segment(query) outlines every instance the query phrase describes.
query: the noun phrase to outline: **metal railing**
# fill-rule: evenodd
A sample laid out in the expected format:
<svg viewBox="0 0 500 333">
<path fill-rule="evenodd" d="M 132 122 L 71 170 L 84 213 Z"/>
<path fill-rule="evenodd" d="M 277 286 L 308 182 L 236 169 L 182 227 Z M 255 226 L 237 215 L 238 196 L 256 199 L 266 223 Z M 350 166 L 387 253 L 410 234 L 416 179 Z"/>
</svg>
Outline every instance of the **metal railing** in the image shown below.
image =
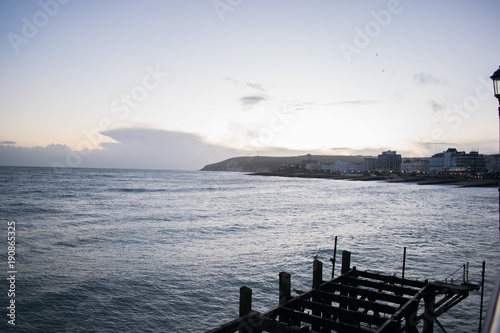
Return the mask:
<svg viewBox="0 0 500 333">
<path fill-rule="evenodd" d="M 456 281 L 462 280 L 463 285 L 469 281 L 468 273 L 469 275 L 469 263 L 467 262 L 467 263 L 462 265 L 456 270 L 444 279 L 444 282 L 448 283 L 448 282 L 452 283 Z M 460 273 L 461 270 L 462 274 L 460 275 L 456 275 Z"/>
</svg>

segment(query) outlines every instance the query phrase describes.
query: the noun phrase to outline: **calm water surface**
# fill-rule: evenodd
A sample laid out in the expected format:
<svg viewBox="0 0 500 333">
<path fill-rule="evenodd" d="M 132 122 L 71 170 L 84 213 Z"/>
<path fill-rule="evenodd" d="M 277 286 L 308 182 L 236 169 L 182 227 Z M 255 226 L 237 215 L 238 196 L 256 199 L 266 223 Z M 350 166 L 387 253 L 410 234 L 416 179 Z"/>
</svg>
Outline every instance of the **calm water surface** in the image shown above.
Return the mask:
<svg viewBox="0 0 500 333">
<path fill-rule="evenodd" d="M 292 274 L 292 288 L 308 290 L 312 282 L 312 260 L 317 254 L 325 265 L 325 279 L 329 277 L 334 236 L 338 236 L 338 250 L 352 251 L 352 263 L 356 268 L 401 275 L 403 248 L 407 247 L 406 277 L 418 279 L 444 279 L 463 264 L 470 262 L 470 280 L 480 281 L 482 260 L 486 261 L 486 301 L 500 269 L 500 247 L 498 227 L 498 190 L 490 188 L 468 188 L 313 179 L 300 179 L 250 176 L 239 173 L 138 170 L 22 168 L 2 167 L 0 171 L 0 232 L 7 238 L 7 222 L 16 222 L 16 332 L 203 332 L 237 317 L 239 289 L 243 284 L 253 289 L 253 308 L 264 311 L 278 304 L 278 272 L 286 271 Z M 479 293 L 473 293 L 467 300 L 439 318 L 449 332 L 477 332 L 479 317 Z M 0 318 L 0 331 L 14 331 L 7 323 L 7 245 L 5 241 L 0 256 L 5 265 L 0 285 L 3 314 Z"/>
</svg>

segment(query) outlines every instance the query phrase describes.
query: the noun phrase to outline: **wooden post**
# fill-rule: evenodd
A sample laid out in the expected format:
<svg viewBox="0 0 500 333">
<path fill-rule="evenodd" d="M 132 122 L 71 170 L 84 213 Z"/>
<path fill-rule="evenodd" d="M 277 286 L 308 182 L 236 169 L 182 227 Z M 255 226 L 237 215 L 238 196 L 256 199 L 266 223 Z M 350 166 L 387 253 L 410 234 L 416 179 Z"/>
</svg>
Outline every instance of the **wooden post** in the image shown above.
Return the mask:
<svg viewBox="0 0 500 333">
<path fill-rule="evenodd" d="M 331 278 L 334 279 L 335 265 L 336 258 L 337 244 L 337 236 L 335 236 L 334 246 L 334 250 L 333 257 L 331 260 L 332 262 L 332 274 Z"/>
<path fill-rule="evenodd" d="M 404 279 L 405 268 L 406 258 L 406 247 L 404 247 L 403 261 L 402 274 L 402 279 Z"/>
<path fill-rule="evenodd" d="M 341 273 L 342 274 L 343 274 L 347 273 L 350 269 L 350 264 L 351 252 L 344 250 L 342 253 Z M 342 302 L 339 302 L 339 307 L 342 309 L 347 309 L 347 305 L 344 301 L 340 301 Z M 348 296 L 348 293 L 344 292 L 341 292 L 341 296 Z"/>
<path fill-rule="evenodd" d="M 245 286 L 244 286 L 240 288 L 240 296 L 239 311 L 239 315 L 240 317 L 245 315 L 251 311 L 252 299 L 252 289 Z"/>
<path fill-rule="evenodd" d="M 323 264 L 320 260 L 315 259 L 313 263 L 313 280 L 312 287 L 315 288 L 319 286 L 323 281 L 322 280 L 322 276 Z M 316 316 L 321 316 L 322 314 L 321 310 L 313 309 L 312 314 Z M 313 331 L 320 331 L 321 327 L 320 327 L 315 323 L 313 323 L 312 328 Z M 321 299 L 317 297 L 313 297 L 313 302 L 322 302 L 322 299 Z"/>
<path fill-rule="evenodd" d="M 469 279 L 468 277 L 469 273 L 469 262 L 467 262 L 466 276 L 466 280 L 468 283 Z"/>
<path fill-rule="evenodd" d="M 320 261 L 316 259 L 315 259 L 313 263 L 313 280 L 312 287 L 315 288 L 321 284 L 323 282 L 322 277 L 323 263 Z"/>
<path fill-rule="evenodd" d="M 405 320 L 406 324 L 405 328 L 408 333 L 419 333 L 417 327 L 418 323 L 417 316 L 419 301 L 415 300 L 408 306 L 408 310 L 409 310 L 405 316 Z"/>
<path fill-rule="evenodd" d="M 291 276 L 289 273 L 285 272 L 280 272 L 279 275 L 279 305 L 281 305 L 285 303 L 291 299 Z"/>
<path fill-rule="evenodd" d="M 483 261 L 482 266 L 482 270 L 481 289 L 480 308 L 480 312 L 479 327 L 478 332 L 481 332 L 482 330 L 482 325 L 483 307 L 484 288 L 485 269 L 485 261 Z M 500 192 L 500 187 L 499 190 Z"/>
<path fill-rule="evenodd" d="M 285 303 L 291 299 L 291 276 L 289 273 L 285 272 L 280 272 L 279 275 L 279 304 L 280 306 Z M 290 320 L 289 316 L 284 314 L 280 314 L 279 317 L 279 321 L 281 322 L 288 323 Z"/>
<path fill-rule="evenodd" d="M 435 309 L 435 295 L 431 293 L 429 293 L 423 297 L 424 299 L 424 308 L 423 321 L 424 319 L 423 326 L 423 333 L 432 333 L 433 331 L 435 315 L 434 311 Z"/>
<path fill-rule="evenodd" d="M 341 274 L 343 274 L 349 271 L 350 270 L 350 266 L 351 252 L 344 250 L 342 253 L 342 259 Z"/>
</svg>

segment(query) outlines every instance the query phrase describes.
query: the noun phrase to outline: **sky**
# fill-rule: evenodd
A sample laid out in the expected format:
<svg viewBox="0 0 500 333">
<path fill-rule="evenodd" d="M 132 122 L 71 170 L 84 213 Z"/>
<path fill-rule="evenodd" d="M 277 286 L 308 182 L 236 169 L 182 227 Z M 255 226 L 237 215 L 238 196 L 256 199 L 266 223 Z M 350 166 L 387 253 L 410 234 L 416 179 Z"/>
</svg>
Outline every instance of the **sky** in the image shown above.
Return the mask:
<svg viewBox="0 0 500 333">
<path fill-rule="evenodd" d="M 499 151 L 498 105 L 489 76 L 500 67 L 500 2 L 496 0 L 367 0 L 363 1 L 317 0 L 168 0 L 162 1 L 98 0 L 2 0 L 0 7 L 0 165 L 148 168 L 196 170 L 207 164 L 236 156 L 289 156 L 309 153 L 333 155 L 377 155 L 386 150 L 395 150 L 404 157 L 427 157 L 452 147 L 462 151 L 476 150 L 484 154 L 495 154 Z"/>
</svg>

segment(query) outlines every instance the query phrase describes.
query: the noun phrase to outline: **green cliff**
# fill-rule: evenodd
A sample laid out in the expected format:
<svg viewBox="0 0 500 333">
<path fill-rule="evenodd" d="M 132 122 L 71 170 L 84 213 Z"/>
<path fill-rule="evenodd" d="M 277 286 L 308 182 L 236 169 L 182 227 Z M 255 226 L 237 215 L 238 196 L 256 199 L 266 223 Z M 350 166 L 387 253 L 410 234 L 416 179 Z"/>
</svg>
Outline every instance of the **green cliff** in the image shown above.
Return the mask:
<svg viewBox="0 0 500 333">
<path fill-rule="evenodd" d="M 285 165 L 294 164 L 301 164 L 306 158 L 305 154 L 298 156 L 280 157 L 258 156 L 249 156 L 235 157 L 219 162 L 207 165 L 200 170 L 202 171 L 232 171 L 255 172 L 262 172 L 275 170 Z M 338 160 L 354 163 L 363 163 L 365 158 L 373 156 L 351 156 L 329 155 L 312 155 L 311 160 L 323 163 L 332 163 Z"/>
</svg>

